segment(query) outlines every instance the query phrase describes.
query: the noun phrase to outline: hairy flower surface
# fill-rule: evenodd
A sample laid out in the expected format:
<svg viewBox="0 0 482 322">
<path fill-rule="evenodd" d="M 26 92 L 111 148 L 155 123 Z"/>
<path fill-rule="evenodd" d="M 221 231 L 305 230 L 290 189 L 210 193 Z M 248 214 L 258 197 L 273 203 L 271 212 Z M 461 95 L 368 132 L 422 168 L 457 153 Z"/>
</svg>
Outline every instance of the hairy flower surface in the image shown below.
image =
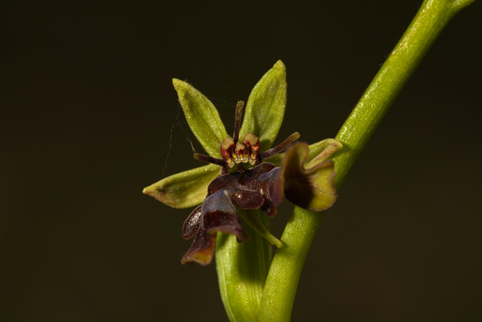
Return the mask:
<svg viewBox="0 0 482 322">
<path fill-rule="evenodd" d="M 146 188 L 143 192 L 170 206 L 177 208 L 185 208 L 198 205 L 184 222 L 182 233 L 184 239 L 194 238 L 192 245 L 182 259 L 183 264 L 195 262 L 206 265 L 212 261 L 215 248 L 215 239 L 218 232 L 234 234 L 239 242 L 245 241 L 249 238 L 244 231 L 237 209 L 260 209 L 269 216 L 274 216 L 277 212 L 277 207 L 285 197 L 296 205 L 314 211 L 322 211 L 332 206 L 336 199 L 336 191 L 333 185 L 333 180 L 335 175 L 333 162 L 327 158 L 341 148 L 341 144 L 333 139 L 324 140 L 309 147 L 306 143 L 292 143 L 300 137 L 297 132 L 276 147 L 269 149 L 277 135 L 283 119 L 286 103 L 286 76 L 284 64 L 279 60 L 263 77 L 255 87 L 249 97 L 243 123 L 241 126 L 244 102 L 238 102 L 235 114 L 235 124 L 233 138 L 228 135 L 216 109 L 208 99 L 186 82 L 174 79 L 173 83 L 189 125 L 208 155 L 194 154 L 195 159 L 210 163 L 209 165 L 180 173 L 166 178 Z M 253 224 L 253 228 L 278 247 L 283 245 L 262 226 Z M 256 222 L 256 218 L 244 218 L 245 222 L 251 223 Z"/>
</svg>

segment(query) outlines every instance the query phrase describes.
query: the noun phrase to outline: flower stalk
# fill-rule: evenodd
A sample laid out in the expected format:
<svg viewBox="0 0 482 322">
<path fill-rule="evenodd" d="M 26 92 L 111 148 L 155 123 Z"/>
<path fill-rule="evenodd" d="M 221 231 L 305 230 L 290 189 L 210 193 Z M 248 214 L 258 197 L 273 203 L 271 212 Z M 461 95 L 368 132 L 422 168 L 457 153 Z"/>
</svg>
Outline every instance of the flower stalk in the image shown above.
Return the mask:
<svg viewBox="0 0 482 322">
<path fill-rule="evenodd" d="M 344 146 L 343 150 L 333 156 L 337 175 L 335 179 L 335 187 L 339 187 L 353 164 L 363 149 L 381 120 L 389 108 L 438 36 L 453 16 L 461 9 L 475 0 L 425 0 L 414 19 L 345 122 L 336 137 Z M 293 304 L 300 274 L 310 246 L 324 215 L 301 208 L 296 207 L 283 233 L 281 240 L 286 246 L 277 250 L 273 259 L 264 289 L 257 321 L 261 322 L 270 321 L 282 322 L 290 321 Z"/>
</svg>

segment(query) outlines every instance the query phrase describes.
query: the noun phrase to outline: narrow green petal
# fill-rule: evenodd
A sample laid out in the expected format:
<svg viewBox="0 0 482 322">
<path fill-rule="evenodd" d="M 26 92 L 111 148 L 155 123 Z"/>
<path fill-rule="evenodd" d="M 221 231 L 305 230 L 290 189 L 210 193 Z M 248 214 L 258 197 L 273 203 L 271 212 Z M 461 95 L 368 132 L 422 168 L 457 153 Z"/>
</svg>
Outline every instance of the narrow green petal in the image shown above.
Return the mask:
<svg viewBox="0 0 482 322">
<path fill-rule="evenodd" d="M 261 151 L 265 151 L 271 147 L 278 133 L 282 123 L 285 111 L 287 96 L 286 67 L 280 59 L 261 79 L 254 87 L 249 97 L 243 122 L 240 133 L 241 138 L 249 132 L 259 137 L 261 147 Z"/>
<path fill-rule="evenodd" d="M 192 131 L 204 149 L 210 156 L 220 158 L 220 145 L 223 140 L 229 136 L 221 119 L 217 110 L 210 100 L 188 83 L 174 78 L 173 83 L 174 87 L 178 94 L 180 104 L 183 109 L 186 119 Z"/>
<path fill-rule="evenodd" d="M 174 208 L 186 208 L 195 206 L 201 203 L 204 199 L 206 197 L 208 185 L 221 173 L 221 167 L 210 164 L 205 166 L 196 168 L 173 175 L 163 179 L 143 189 L 144 194 L 151 196 L 165 204 Z"/>
<path fill-rule="evenodd" d="M 343 144 L 335 139 L 326 139 L 309 146 L 309 153 L 306 164 L 306 168 L 310 168 L 325 161 L 329 158 L 336 152 L 343 148 Z"/>
</svg>

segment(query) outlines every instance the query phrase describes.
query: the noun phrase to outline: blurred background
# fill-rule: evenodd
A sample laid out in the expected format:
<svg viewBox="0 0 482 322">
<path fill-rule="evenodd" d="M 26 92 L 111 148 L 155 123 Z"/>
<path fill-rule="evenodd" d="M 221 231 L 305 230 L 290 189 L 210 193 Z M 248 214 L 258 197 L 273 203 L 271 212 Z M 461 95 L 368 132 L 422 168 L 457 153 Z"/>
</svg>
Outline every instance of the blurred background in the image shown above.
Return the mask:
<svg viewBox="0 0 482 322">
<path fill-rule="evenodd" d="M 181 112 L 170 78 L 187 80 L 212 100 L 231 133 L 236 101 L 246 100 L 254 84 L 279 58 L 287 65 L 288 107 L 277 143 L 298 130 L 304 142 L 315 143 L 336 133 L 418 10 L 421 1 L 343 1 L 242 3 L 170 1 L 11 2 L 2 6 L 0 59 L 0 321 L 227 321 L 219 295 L 215 266 L 182 266 L 179 261 L 192 242 L 181 239 L 181 225 L 192 209 L 174 210 L 141 193 L 142 188 L 167 176 L 202 164 L 192 158 L 193 148 L 202 153 Z M 393 105 L 341 187 L 337 204 L 326 214 L 305 265 L 293 311 L 293 321 L 480 321 L 482 254 L 481 141 L 482 1 L 474 2 L 451 21 Z M 274 234 L 279 237 L 293 207 L 287 202 L 272 223 Z"/>
</svg>

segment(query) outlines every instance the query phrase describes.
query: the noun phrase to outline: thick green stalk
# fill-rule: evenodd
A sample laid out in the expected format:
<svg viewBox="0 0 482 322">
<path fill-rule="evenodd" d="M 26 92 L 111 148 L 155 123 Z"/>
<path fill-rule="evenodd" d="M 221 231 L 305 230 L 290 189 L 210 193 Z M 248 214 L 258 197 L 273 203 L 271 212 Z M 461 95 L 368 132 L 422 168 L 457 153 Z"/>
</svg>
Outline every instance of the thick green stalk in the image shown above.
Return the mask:
<svg viewBox="0 0 482 322">
<path fill-rule="evenodd" d="M 247 241 L 242 243 L 238 243 L 235 236 L 230 234 L 219 234 L 216 240 L 216 265 L 221 296 L 228 317 L 231 322 L 248 322 L 255 321 L 259 307 L 268 270 L 271 258 L 271 246 L 267 240 L 259 234 L 249 225 L 243 222 L 243 227 L 245 231 L 251 238 Z M 256 212 L 263 222 L 264 226 L 269 230 L 269 218 L 263 214 L 261 217 L 258 210 L 248 210 L 252 212 Z M 238 213 L 244 210 L 238 209 Z"/>
<path fill-rule="evenodd" d="M 353 110 L 341 128 L 336 137 L 344 146 L 345 153 L 340 154 L 334 159 L 337 171 L 336 185 L 339 186 L 383 117 L 407 81 L 415 70 L 438 36 L 453 16 L 462 8 L 475 0 L 458 1 L 436 0 L 425 0 L 412 22 Z"/>
<path fill-rule="evenodd" d="M 462 8 L 475 0 L 425 0 L 412 22 L 342 127 L 336 137 L 344 146 L 343 150 L 333 158 L 337 174 L 335 185 L 339 187 L 353 164 L 373 133 L 379 123 L 407 81 L 421 61 L 435 40 L 452 17 Z M 323 217 L 323 213 L 312 212 L 296 207 L 281 238 L 285 246 L 277 250 L 272 262 L 263 293 L 258 318 L 258 322 L 273 321 L 279 322 L 290 321 L 293 304 L 300 274 L 310 246 Z"/>
</svg>

